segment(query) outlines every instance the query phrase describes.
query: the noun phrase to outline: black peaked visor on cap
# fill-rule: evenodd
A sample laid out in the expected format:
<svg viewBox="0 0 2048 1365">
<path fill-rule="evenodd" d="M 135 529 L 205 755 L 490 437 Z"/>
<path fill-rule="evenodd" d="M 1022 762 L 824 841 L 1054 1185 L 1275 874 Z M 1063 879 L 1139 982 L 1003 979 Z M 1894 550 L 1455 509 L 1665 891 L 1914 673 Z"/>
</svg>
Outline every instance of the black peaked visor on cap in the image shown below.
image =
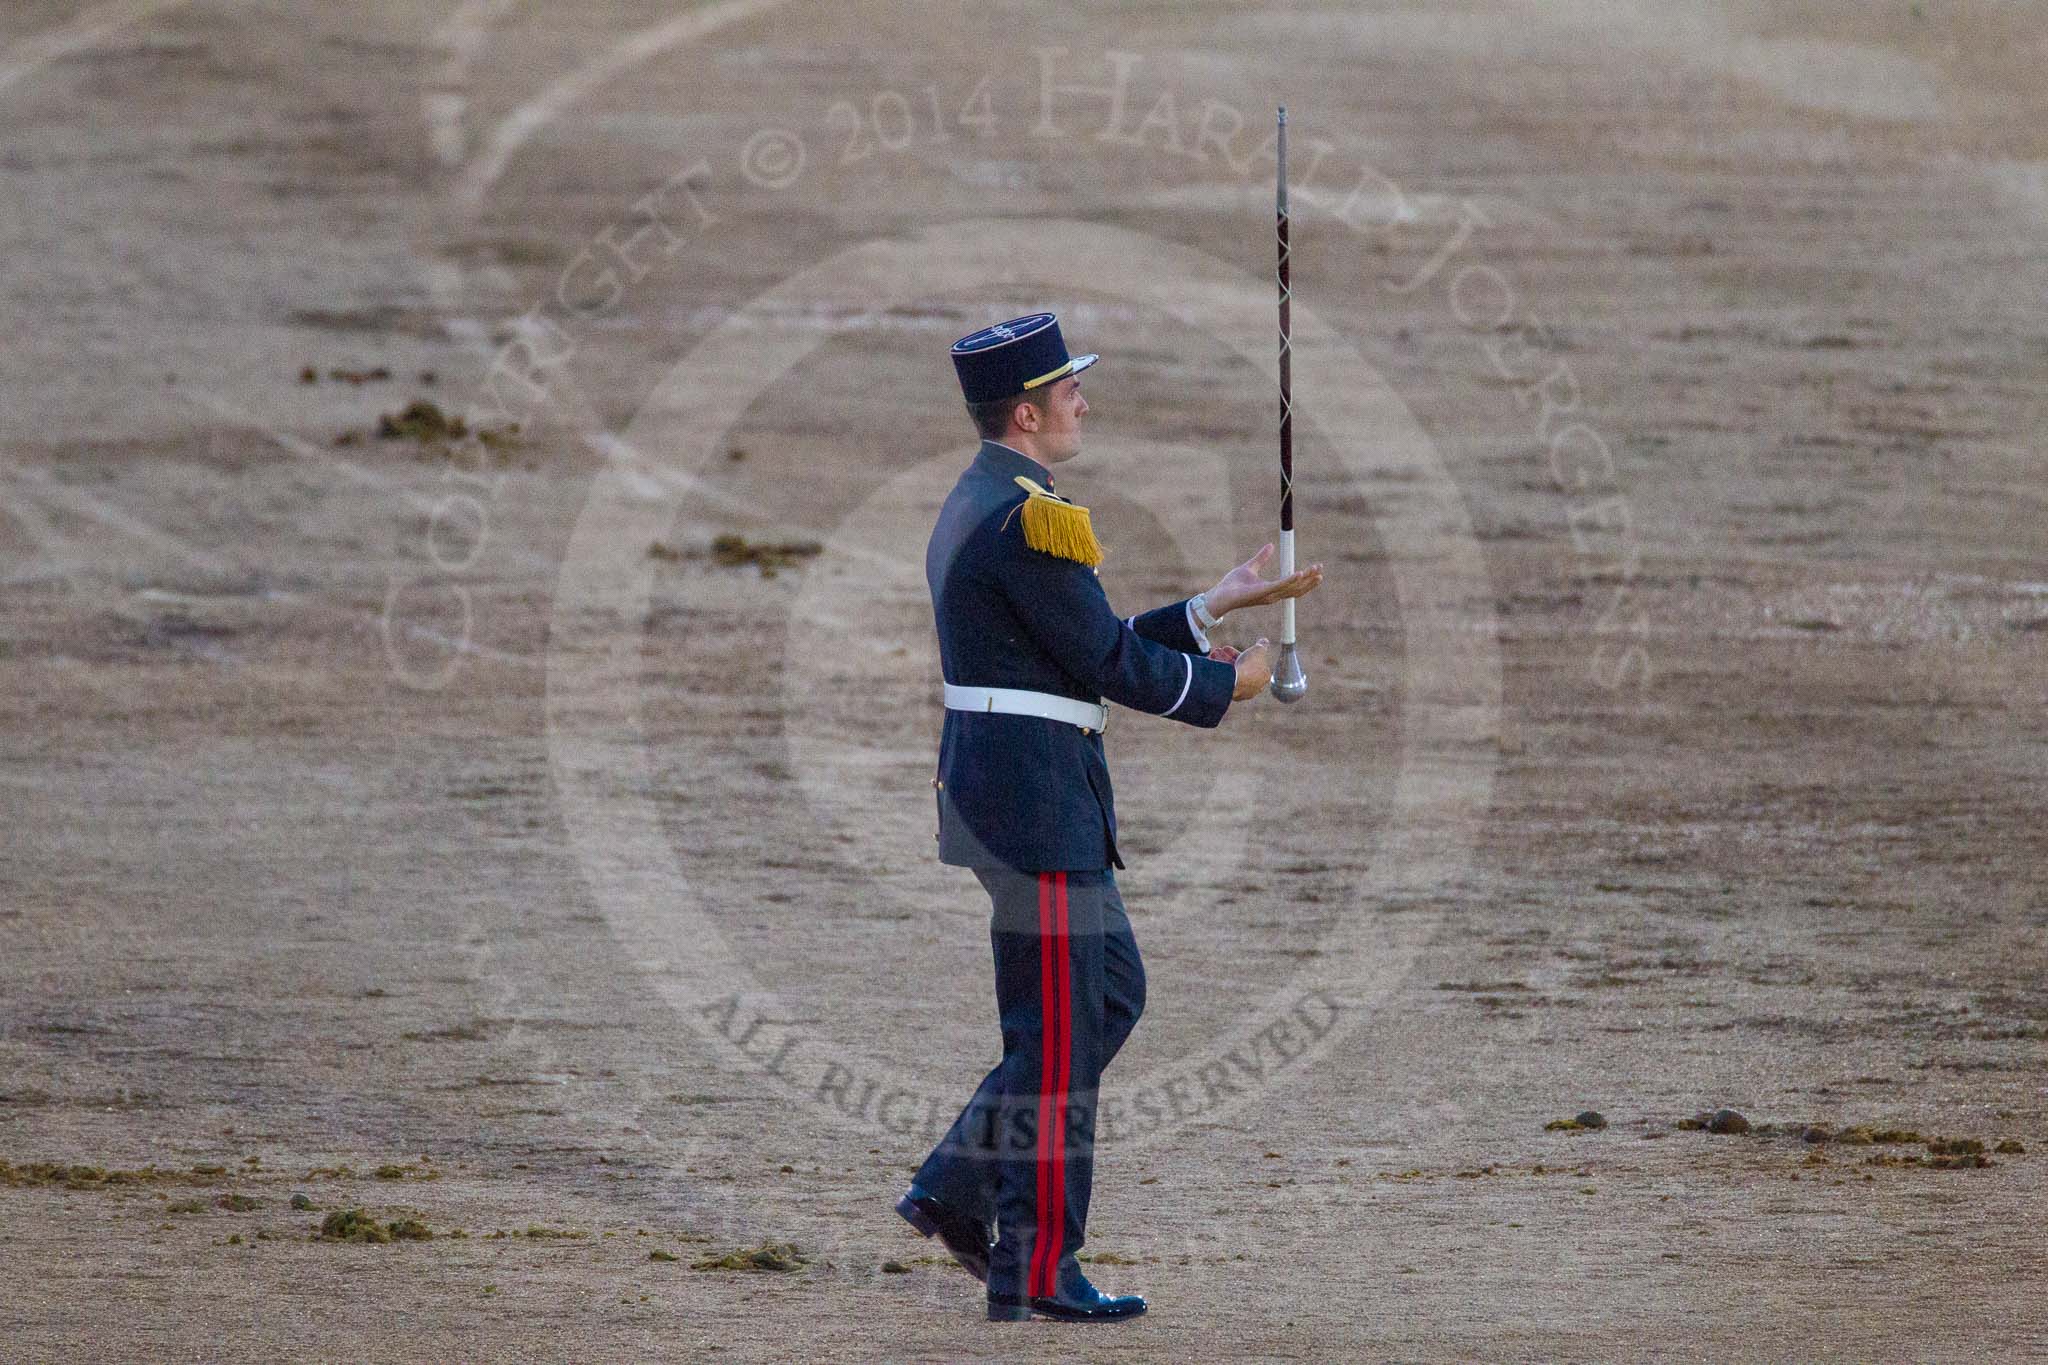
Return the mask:
<svg viewBox="0 0 2048 1365">
<path fill-rule="evenodd" d="M 1054 313 L 1038 313 L 1003 322 L 961 338 L 950 350 L 966 401 L 977 405 L 1025 392 L 1086 369 L 1098 361 L 1098 354 L 1069 355 Z"/>
</svg>

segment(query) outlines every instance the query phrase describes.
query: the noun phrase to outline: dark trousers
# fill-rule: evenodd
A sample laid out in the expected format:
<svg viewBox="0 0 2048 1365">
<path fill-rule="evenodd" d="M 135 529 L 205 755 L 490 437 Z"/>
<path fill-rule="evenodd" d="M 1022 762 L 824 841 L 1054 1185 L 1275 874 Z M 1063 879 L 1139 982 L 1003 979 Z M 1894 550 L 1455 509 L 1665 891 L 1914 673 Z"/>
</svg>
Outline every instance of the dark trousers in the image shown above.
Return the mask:
<svg viewBox="0 0 2048 1365">
<path fill-rule="evenodd" d="M 1081 1277 L 1073 1256 L 1083 1244 L 1090 1189 L 1099 1074 L 1125 1042 L 1144 1007 L 1145 981 L 1142 962 L 1112 871 L 1031 873 L 999 867 L 973 869 L 992 901 L 991 935 L 1004 1054 L 915 1177 L 921 1187 L 966 1214 L 995 1222 L 999 1236 L 990 1263 L 989 1290 L 996 1293 L 1050 1295 Z"/>
</svg>

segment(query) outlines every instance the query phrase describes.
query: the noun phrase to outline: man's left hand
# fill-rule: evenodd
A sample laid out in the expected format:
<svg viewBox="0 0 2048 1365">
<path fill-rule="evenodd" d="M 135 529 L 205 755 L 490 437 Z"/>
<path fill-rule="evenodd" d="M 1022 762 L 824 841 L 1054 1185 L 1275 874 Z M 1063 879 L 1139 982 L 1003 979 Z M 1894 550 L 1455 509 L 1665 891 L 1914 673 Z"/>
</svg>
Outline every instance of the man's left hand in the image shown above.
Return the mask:
<svg viewBox="0 0 2048 1365">
<path fill-rule="evenodd" d="M 1217 618 L 1241 608 L 1265 605 L 1306 595 L 1320 585 L 1322 578 L 1322 564 L 1317 562 L 1283 579 L 1269 581 L 1264 579 L 1263 570 L 1270 562 L 1276 547 L 1269 542 L 1257 554 L 1225 575 L 1205 597 L 1209 611 Z"/>
</svg>

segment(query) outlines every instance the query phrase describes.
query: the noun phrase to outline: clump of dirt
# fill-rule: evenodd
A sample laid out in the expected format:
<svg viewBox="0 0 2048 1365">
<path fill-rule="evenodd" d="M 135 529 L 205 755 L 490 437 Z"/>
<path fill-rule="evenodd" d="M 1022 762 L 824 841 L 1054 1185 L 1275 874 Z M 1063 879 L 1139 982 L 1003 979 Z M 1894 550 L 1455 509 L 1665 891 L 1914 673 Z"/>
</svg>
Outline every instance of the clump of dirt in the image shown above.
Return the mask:
<svg viewBox="0 0 2048 1365">
<path fill-rule="evenodd" d="M 2021 1142 L 2015 1139 L 2006 1139 L 1999 1142 L 1994 1150 L 1999 1154 L 2015 1155 L 2024 1154 L 2027 1150 Z"/>
<path fill-rule="evenodd" d="M 1980 1152 L 1971 1153 L 1932 1154 L 1922 1158 L 1920 1164 L 1937 1169 L 1970 1169 L 1988 1167 L 1994 1164 Z"/>
<path fill-rule="evenodd" d="M 433 1232 L 417 1219 L 404 1218 L 383 1224 L 360 1208 L 334 1211 L 326 1217 L 315 1240 L 383 1244 L 399 1241 L 423 1241 L 432 1239 Z"/>
<path fill-rule="evenodd" d="M 382 414 L 372 434 L 378 441 L 412 443 L 419 459 L 457 459 L 459 452 L 479 447 L 492 452 L 508 451 L 520 445 L 521 425 L 513 422 L 501 427 L 472 427 L 463 417 L 452 415 L 430 400 L 415 399 L 399 412 Z M 360 445 L 366 433 L 348 429 L 335 437 L 336 446 Z M 531 460 L 526 467 L 538 467 Z"/>
<path fill-rule="evenodd" d="M 709 1255 L 692 1263 L 692 1270 L 703 1270 L 794 1272 L 809 1263 L 794 1243 L 764 1243 L 752 1249 L 736 1249 L 721 1255 Z"/>
<path fill-rule="evenodd" d="M 392 372 L 388 367 L 379 365 L 365 369 L 331 368 L 328 373 L 329 379 L 339 382 L 344 382 L 357 386 L 367 383 L 389 381 L 392 377 Z"/>
<path fill-rule="evenodd" d="M 405 1031 L 400 1036 L 407 1041 L 449 1041 L 466 1042 L 487 1040 L 491 1035 L 491 1023 L 480 1018 L 467 1023 L 454 1025 L 439 1029 L 420 1031 Z"/>
<path fill-rule="evenodd" d="M 257 1197 L 236 1193 L 229 1193 L 219 1196 L 215 1201 L 216 1206 L 232 1212 L 248 1212 L 261 1207 L 264 1201 Z"/>
<path fill-rule="evenodd" d="M 58 1186 L 73 1190 L 89 1190 L 115 1186 L 169 1183 L 202 1183 L 192 1177 L 202 1168 L 195 1168 L 193 1174 L 161 1170 L 153 1165 L 135 1169 L 111 1169 L 84 1163 L 50 1162 L 32 1162 L 18 1165 L 0 1158 L 0 1185 L 13 1187 Z M 215 1174 L 221 1173 L 222 1168 L 205 1168 Z"/>
<path fill-rule="evenodd" d="M 1864 1158 L 1864 1165 L 1883 1167 L 1923 1167 L 1935 1169 L 1974 1169 L 1988 1167 L 1994 1164 L 1981 1153 L 1914 1155 L 1882 1153 Z"/>
<path fill-rule="evenodd" d="M 653 1262 L 662 1262 L 671 1263 L 680 1261 L 680 1257 L 665 1250 L 655 1249 L 648 1252 L 648 1261 Z"/>
<path fill-rule="evenodd" d="M 659 541 L 649 547 L 648 556 L 659 561 L 672 563 L 708 558 L 718 567 L 731 568 L 752 565 L 758 567 L 762 578 L 774 578 L 779 570 L 796 566 L 801 561 L 821 554 L 823 547 L 820 542 L 805 540 L 774 542 L 753 542 L 736 533 L 726 533 L 715 537 L 708 549 L 674 546 Z"/>
<path fill-rule="evenodd" d="M 1585 1110 L 1570 1118 L 1553 1119 L 1544 1125 L 1545 1131 L 1594 1131 L 1606 1128 L 1609 1122 L 1599 1111 Z"/>
<path fill-rule="evenodd" d="M 422 444 L 441 443 L 462 439 L 470 433 L 467 424 L 461 417 L 451 417 L 430 400 L 416 399 L 398 414 L 385 413 L 381 416 L 376 431 L 379 440 L 409 440 Z"/>
<path fill-rule="evenodd" d="M 216 1164 L 198 1164 L 183 1172 L 166 1170 L 153 1165 L 132 1169 L 107 1168 L 92 1164 L 71 1162 L 35 1162 L 16 1164 L 0 1158 L 0 1185 L 19 1186 L 59 1185 L 71 1190 L 83 1190 L 114 1186 L 173 1183 L 204 1184 L 227 1174 L 227 1167 Z"/>
<path fill-rule="evenodd" d="M 775 569 L 792 566 L 799 560 L 817 555 L 823 550 L 821 544 L 814 541 L 790 541 L 771 544 L 751 542 L 736 534 L 718 536 L 712 544 L 712 558 L 720 567 L 738 567 L 750 564 L 758 565 L 763 571 L 763 576 L 770 576 Z"/>
<path fill-rule="evenodd" d="M 170 1202 L 164 1206 L 164 1212 L 175 1214 L 187 1214 L 204 1212 L 207 1207 L 205 1200 L 195 1198 Z"/>
<path fill-rule="evenodd" d="M 336 367 L 328 369 L 327 376 L 330 380 L 358 386 L 368 383 L 389 381 L 392 377 L 392 371 L 386 366 L 379 365 L 367 368 L 352 368 Z M 301 369 L 298 376 L 301 384 L 314 386 L 321 379 L 317 367 L 307 365 Z"/>
<path fill-rule="evenodd" d="M 360 1208 L 331 1212 L 324 1221 L 317 1240 L 378 1243 L 388 1243 L 391 1239 L 388 1230 Z"/>
<path fill-rule="evenodd" d="M 1972 1169 L 1992 1165 L 1986 1155 L 1988 1144 L 1979 1138 L 1927 1136 L 1915 1129 L 1858 1124 L 1837 1131 L 1826 1124 L 1788 1123 L 1763 1123 L 1752 1125 L 1734 1110 L 1721 1110 L 1677 1121 L 1676 1128 L 1751 1134 L 1761 1137 L 1794 1136 L 1814 1148 L 1804 1160 L 1807 1165 L 1827 1164 L 1822 1146 L 1890 1146 L 1923 1145 L 1928 1149 L 1924 1156 L 1877 1154 L 1866 1158 L 1864 1165 L 1891 1167 L 1921 1166 L 1939 1169 Z M 2001 1153 L 2025 1151 L 2018 1142 L 2008 1139 L 1995 1149 Z M 1582 1126 L 1575 1121 L 1558 1120 L 1545 1127 Z"/>
</svg>

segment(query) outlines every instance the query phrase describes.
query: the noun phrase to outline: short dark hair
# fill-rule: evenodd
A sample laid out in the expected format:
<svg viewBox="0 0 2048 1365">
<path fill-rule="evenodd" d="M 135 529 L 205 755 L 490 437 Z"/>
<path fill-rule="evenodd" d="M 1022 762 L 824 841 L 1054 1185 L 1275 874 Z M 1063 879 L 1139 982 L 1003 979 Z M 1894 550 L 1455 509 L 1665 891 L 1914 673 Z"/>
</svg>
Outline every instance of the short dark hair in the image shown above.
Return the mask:
<svg viewBox="0 0 2048 1365">
<path fill-rule="evenodd" d="M 987 439 L 996 440 L 1007 434 L 1012 414 L 1017 406 L 1027 401 L 1038 402 L 1037 396 L 1028 390 L 982 403 L 967 403 L 967 410 L 980 435 Z"/>
</svg>

